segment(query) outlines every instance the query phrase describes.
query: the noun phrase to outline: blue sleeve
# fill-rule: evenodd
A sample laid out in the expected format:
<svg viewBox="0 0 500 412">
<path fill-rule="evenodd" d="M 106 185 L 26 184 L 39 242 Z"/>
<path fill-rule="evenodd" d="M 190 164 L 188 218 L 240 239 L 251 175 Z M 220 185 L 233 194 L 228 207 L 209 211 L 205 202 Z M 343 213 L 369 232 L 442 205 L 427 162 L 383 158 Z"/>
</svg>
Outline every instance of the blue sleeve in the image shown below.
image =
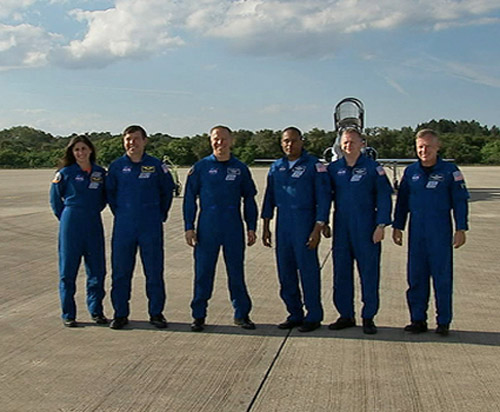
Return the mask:
<svg viewBox="0 0 500 412">
<path fill-rule="evenodd" d="M 328 222 L 329 215 L 330 211 L 331 199 L 331 188 L 330 183 L 329 174 L 326 167 L 321 163 L 315 163 L 315 182 L 316 206 L 316 221 Z"/>
<path fill-rule="evenodd" d="M 243 190 L 242 194 L 243 198 L 243 205 L 244 219 L 247 226 L 247 230 L 255 231 L 257 226 L 258 211 L 257 206 L 255 199 L 257 192 L 256 187 L 249 170 L 246 166 L 244 169 L 245 173 L 243 181 Z"/>
<path fill-rule="evenodd" d="M 273 170 L 272 166 L 267 176 L 267 182 L 266 189 L 263 202 L 261 214 L 261 218 L 266 219 L 272 219 L 274 214 L 274 209 L 276 205 L 274 194 L 274 187 Z"/>
<path fill-rule="evenodd" d="M 160 206 L 164 223 L 168 217 L 168 213 L 171 207 L 173 198 L 173 193 L 175 185 L 171 174 L 166 165 L 162 163 L 161 167 L 160 178 Z"/>
<path fill-rule="evenodd" d="M 329 220 L 331 211 L 331 207 L 334 201 L 335 191 L 335 180 L 332 174 L 334 173 L 332 165 L 332 163 L 330 163 L 327 168 L 329 183 L 329 188 L 330 200 L 331 202 L 329 206 L 329 211 L 328 218 L 326 221 L 328 224 Z"/>
<path fill-rule="evenodd" d="M 183 217 L 184 221 L 185 231 L 190 230 L 194 230 L 194 226 L 197 213 L 197 199 L 199 195 L 200 190 L 199 177 L 199 172 L 195 164 L 188 173 L 183 201 Z"/>
<path fill-rule="evenodd" d="M 114 216 L 116 210 L 116 195 L 118 183 L 115 171 L 115 168 L 111 165 L 105 181 L 106 198 L 111 210 Z"/>
<path fill-rule="evenodd" d="M 404 230 L 406 224 L 407 218 L 409 211 L 409 187 L 407 181 L 407 174 L 405 170 L 405 172 L 399 186 L 397 197 L 395 211 L 394 215 L 393 228 L 397 229 Z"/>
<path fill-rule="evenodd" d="M 104 169 L 102 169 L 102 177 L 103 179 L 102 183 L 103 187 L 101 200 L 101 204 L 100 211 L 102 211 L 106 206 L 107 202 L 106 187 L 107 175 L 107 171 Z"/>
<path fill-rule="evenodd" d="M 64 201 L 65 185 L 64 176 L 58 171 L 54 177 L 50 189 L 50 204 L 53 212 L 59 221 L 64 207 Z"/>
<path fill-rule="evenodd" d="M 382 166 L 377 164 L 376 169 L 376 208 L 377 206 L 376 223 L 377 225 L 382 224 L 389 225 L 392 221 L 391 217 L 392 213 L 392 195 L 393 191 L 392 187 Z"/>
<path fill-rule="evenodd" d="M 455 223 L 455 230 L 468 230 L 468 202 L 469 194 L 462 174 L 457 167 L 453 173 L 453 180 L 451 186 L 451 191 L 453 215 Z"/>
</svg>

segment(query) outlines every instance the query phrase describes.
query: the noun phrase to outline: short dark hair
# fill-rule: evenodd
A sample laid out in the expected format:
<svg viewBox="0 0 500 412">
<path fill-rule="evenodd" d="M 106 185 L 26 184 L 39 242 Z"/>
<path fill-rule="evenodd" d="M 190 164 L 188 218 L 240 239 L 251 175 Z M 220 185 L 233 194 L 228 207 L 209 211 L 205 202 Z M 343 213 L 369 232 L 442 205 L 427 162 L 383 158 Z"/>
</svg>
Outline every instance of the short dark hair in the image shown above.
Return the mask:
<svg viewBox="0 0 500 412">
<path fill-rule="evenodd" d="M 73 153 L 73 149 L 76 144 L 80 142 L 85 144 L 91 149 L 91 153 L 89 159 L 91 163 L 95 163 L 96 159 L 96 151 L 94 146 L 88 137 L 84 135 L 79 135 L 81 136 L 76 136 L 71 139 L 65 149 L 64 155 L 59 162 L 59 167 L 60 169 L 76 163 L 76 160 Z"/>
<path fill-rule="evenodd" d="M 216 125 L 210 129 L 209 135 L 211 135 L 214 130 L 219 129 L 223 129 L 227 131 L 230 135 L 232 135 L 232 131 L 228 126 L 222 125 Z"/>
<path fill-rule="evenodd" d="M 123 136 L 124 138 L 127 134 L 131 134 L 137 132 L 141 132 L 142 135 L 145 140 L 148 137 L 146 132 L 144 128 L 138 125 L 132 125 L 125 128 L 125 130 L 123 132 Z"/>
<path fill-rule="evenodd" d="M 294 126 L 289 126 L 283 130 L 281 134 L 283 135 L 284 133 L 288 131 L 292 131 L 294 132 L 299 136 L 302 141 L 303 139 L 303 135 L 301 131 L 301 130 Z"/>
</svg>

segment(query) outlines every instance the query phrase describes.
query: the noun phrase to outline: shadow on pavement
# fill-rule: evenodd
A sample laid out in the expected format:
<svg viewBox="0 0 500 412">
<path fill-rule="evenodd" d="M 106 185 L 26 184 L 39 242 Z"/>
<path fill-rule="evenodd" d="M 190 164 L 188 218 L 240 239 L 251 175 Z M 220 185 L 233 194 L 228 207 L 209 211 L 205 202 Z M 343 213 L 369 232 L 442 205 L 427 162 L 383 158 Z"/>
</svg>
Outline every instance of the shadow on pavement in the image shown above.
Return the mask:
<svg viewBox="0 0 500 412">
<path fill-rule="evenodd" d="M 470 202 L 485 201 L 492 201 L 500 199 L 500 188 L 477 188 L 473 189 L 469 189 L 470 197 Z"/>
<path fill-rule="evenodd" d="M 445 337 L 436 334 L 433 329 L 421 334 L 413 334 L 404 332 L 402 327 L 392 327 L 378 326 L 378 333 L 374 335 L 365 335 L 360 326 L 339 331 L 330 331 L 325 323 L 321 328 L 312 332 L 302 333 L 295 328 L 290 335 L 291 339 L 313 338 L 332 339 L 372 340 L 376 341 L 418 343 L 431 343 L 466 344 L 492 346 L 500 346 L 500 332 L 467 331 L 451 329 L 449 336 Z M 279 337 L 287 337 L 289 330 L 279 330 L 274 324 L 256 324 L 256 330 L 246 330 L 234 325 L 217 325 L 208 323 L 202 332 L 192 332 L 188 323 L 174 322 L 169 322 L 169 327 L 165 329 L 157 329 L 146 321 L 130 320 L 130 324 L 120 331 L 110 330 L 110 333 L 125 333 L 131 330 L 142 330 L 149 332 L 170 333 L 174 332 L 191 333 L 195 335 L 211 334 L 240 335 Z M 107 327 L 104 325 L 96 325 L 90 322 L 79 322 L 80 327 Z"/>
</svg>

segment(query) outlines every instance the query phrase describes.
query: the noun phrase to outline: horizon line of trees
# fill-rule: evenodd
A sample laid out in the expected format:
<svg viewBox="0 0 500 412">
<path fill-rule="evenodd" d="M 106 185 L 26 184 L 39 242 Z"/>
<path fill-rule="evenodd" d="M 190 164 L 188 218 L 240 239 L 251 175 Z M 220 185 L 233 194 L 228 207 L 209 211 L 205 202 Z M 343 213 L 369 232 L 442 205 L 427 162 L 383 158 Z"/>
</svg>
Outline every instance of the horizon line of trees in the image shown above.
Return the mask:
<svg viewBox="0 0 500 412">
<path fill-rule="evenodd" d="M 416 158 L 414 143 L 416 131 L 423 128 L 431 128 L 438 132 L 442 141 L 441 155 L 445 158 L 453 158 L 458 164 L 479 164 L 500 165 L 500 130 L 496 125 L 489 128 L 480 124 L 476 121 L 454 121 L 442 119 L 419 124 L 416 128 L 406 127 L 399 129 L 390 129 L 386 127 L 365 128 L 365 134 L 368 145 L 376 149 L 380 158 Z M 56 167 L 70 139 L 79 134 L 73 134 L 65 137 L 57 136 L 26 126 L 18 126 L 0 131 L 0 168 L 39 168 Z M 189 166 L 211 153 L 208 133 L 193 136 L 175 137 L 160 132 L 149 136 L 147 152 L 159 158 L 166 156 L 175 164 L 182 166 Z M 260 131 L 238 130 L 233 132 L 235 143 L 233 149 L 234 155 L 247 164 L 252 164 L 256 158 L 278 158 L 282 156 L 280 144 L 281 131 L 265 129 Z M 93 132 L 84 134 L 89 137 L 96 147 L 98 164 L 106 166 L 124 153 L 121 135 L 113 135 L 108 132 Z M 325 149 L 332 146 L 336 137 L 336 132 L 314 128 L 304 134 L 305 140 L 305 149 L 321 158 Z"/>
</svg>

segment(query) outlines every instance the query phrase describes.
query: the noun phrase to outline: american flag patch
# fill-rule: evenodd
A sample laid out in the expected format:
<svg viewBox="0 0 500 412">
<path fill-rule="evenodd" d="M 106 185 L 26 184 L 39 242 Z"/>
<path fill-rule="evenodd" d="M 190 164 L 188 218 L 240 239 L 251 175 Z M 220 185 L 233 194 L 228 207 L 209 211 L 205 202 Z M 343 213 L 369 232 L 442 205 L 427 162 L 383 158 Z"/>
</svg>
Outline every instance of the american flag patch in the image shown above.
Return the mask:
<svg viewBox="0 0 500 412">
<path fill-rule="evenodd" d="M 462 181 L 464 180 L 463 176 L 461 172 L 457 170 L 458 171 L 453 172 L 454 181 Z"/>
<path fill-rule="evenodd" d="M 162 166 L 161 166 L 164 173 L 166 174 L 170 173 L 169 172 L 168 166 L 164 163 L 162 163 Z"/>
<path fill-rule="evenodd" d="M 385 171 L 383 167 L 379 165 L 376 169 L 378 174 L 381 176 L 382 176 L 386 175 Z"/>
<path fill-rule="evenodd" d="M 327 169 L 325 165 L 319 162 L 315 165 L 317 173 L 322 173 L 327 172 Z"/>
</svg>

